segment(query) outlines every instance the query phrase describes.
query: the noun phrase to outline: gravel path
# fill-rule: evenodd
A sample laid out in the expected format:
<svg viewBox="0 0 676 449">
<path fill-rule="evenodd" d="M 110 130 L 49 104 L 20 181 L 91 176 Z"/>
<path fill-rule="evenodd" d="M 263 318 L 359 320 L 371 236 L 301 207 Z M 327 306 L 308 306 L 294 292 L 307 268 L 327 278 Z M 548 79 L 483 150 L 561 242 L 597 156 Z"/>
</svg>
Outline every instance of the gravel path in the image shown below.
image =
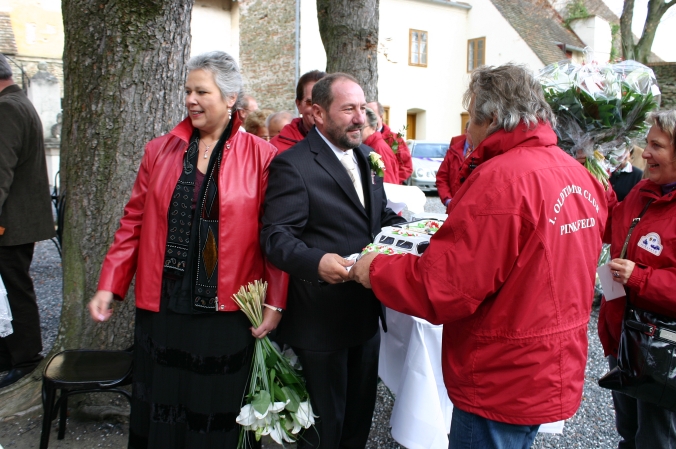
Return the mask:
<svg viewBox="0 0 676 449">
<path fill-rule="evenodd" d="M 566 422 L 563 435 L 539 434 L 532 448 L 583 448 L 608 449 L 616 447 L 619 439 L 614 428 L 614 415 L 610 393 L 597 387 L 596 380 L 608 370 L 596 332 L 598 309 L 593 309 L 588 332 L 590 344 L 582 404 L 577 414 Z M 49 351 L 55 339 L 58 329 L 62 297 L 61 262 L 53 242 L 46 241 L 37 243 L 31 271 L 34 280 L 40 311 L 45 355 Z M 56 433 L 52 432 L 50 448 L 90 449 L 100 447 L 125 448 L 128 435 L 128 421 L 124 418 L 107 422 L 95 422 L 70 418 L 65 439 L 60 441 L 56 440 Z M 10 418 L 0 421 L 0 449 L 22 449 L 37 448 L 40 436 L 41 410 L 33 410 L 24 415 Z M 394 400 L 382 383 L 379 387 L 378 400 L 368 445 L 368 449 L 396 449 L 403 448 L 391 438 L 389 430 L 389 419 Z M 442 213 L 446 211 L 436 196 L 427 195 L 426 212 Z M 279 447 L 268 441 L 263 444 L 263 449 Z M 118 399 L 111 399 L 114 405 L 122 405 Z"/>
</svg>

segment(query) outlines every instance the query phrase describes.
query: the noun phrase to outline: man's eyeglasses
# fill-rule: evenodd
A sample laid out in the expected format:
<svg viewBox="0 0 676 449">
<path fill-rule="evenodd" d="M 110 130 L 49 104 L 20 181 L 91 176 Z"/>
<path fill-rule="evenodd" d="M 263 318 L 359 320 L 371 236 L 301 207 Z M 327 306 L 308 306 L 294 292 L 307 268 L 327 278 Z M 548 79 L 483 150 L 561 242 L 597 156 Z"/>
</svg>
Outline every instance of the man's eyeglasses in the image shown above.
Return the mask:
<svg viewBox="0 0 676 449">
<path fill-rule="evenodd" d="M 307 107 L 312 106 L 312 104 L 313 104 L 311 99 L 306 99 L 301 102 L 304 103 Z"/>
</svg>

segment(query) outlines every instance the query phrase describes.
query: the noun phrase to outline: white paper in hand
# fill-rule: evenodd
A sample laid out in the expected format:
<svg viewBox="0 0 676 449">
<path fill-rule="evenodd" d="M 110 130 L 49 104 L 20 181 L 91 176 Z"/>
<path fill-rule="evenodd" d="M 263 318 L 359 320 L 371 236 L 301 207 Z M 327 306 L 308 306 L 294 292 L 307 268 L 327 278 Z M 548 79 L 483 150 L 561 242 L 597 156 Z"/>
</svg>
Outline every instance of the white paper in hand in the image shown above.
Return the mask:
<svg viewBox="0 0 676 449">
<path fill-rule="evenodd" d="M 606 300 L 609 301 L 626 295 L 623 285 L 619 282 L 615 282 L 610 268 L 608 264 L 605 264 L 597 268 L 597 273 L 602 286 L 603 294 Z"/>
</svg>

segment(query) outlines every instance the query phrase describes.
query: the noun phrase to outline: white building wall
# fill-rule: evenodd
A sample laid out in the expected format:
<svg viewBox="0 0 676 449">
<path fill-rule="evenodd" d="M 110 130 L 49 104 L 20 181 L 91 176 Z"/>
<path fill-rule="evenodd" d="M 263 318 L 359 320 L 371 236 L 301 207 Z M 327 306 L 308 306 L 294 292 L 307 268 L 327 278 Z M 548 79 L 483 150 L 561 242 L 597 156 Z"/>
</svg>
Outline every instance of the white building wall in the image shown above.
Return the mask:
<svg viewBox="0 0 676 449">
<path fill-rule="evenodd" d="M 458 95 L 458 86 L 463 84 L 464 73 L 457 69 L 458 60 L 464 61 L 466 42 L 464 35 L 468 10 L 424 1 L 400 0 L 381 0 L 378 63 L 379 79 L 378 86 L 380 103 L 390 108 L 390 125 L 393 130 L 400 130 L 406 123 L 408 111 L 419 114 L 416 129 L 418 139 L 449 141 L 453 135 L 459 134 L 462 90 Z M 315 69 L 326 70 L 326 56 L 318 29 L 316 2 L 312 0 L 301 0 L 301 11 L 300 74 Z M 428 67 L 408 66 L 409 34 L 410 28 L 428 31 Z"/>
<path fill-rule="evenodd" d="M 495 7 L 490 0 L 471 0 L 467 2 L 473 6 L 469 14 L 467 30 L 467 40 L 486 36 L 486 49 L 485 64 L 494 66 L 512 62 L 528 66 L 531 70 L 536 71 L 544 66 L 541 60 Z"/>
<path fill-rule="evenodd" d="M 220 0 L 196 0 L 193 7 L 191 22 L 191 57 L 209 51 L 220 50 L 228 53 L 239 62 L 239 15 L 237 11 L 237 3 Z"/>
<path fill-rule="evenodd" d="M 316 0 L 296 0 L 300 2 L 300 39 L 299 74 L 301 75 L 312 70 L 326 70 L 326 55 L 320 35 L 317 16 Z"/>
<path fill-rule="evenodd" d="M 378 57 L 379 83 L 379 101 L 390 108 L 389 123 L 392 130 L 399 131 L 406 123 L 408 113 L 417 113 L 416 130 L 416 139 L 434 140 L 445 142 L 450 141 L 451 137 L 460 133 L 461 96 L 465 86 L 465 72 L 462 68 L 466 57 L 466 39 L 467 9 L 424 1 L 398 0 L 380 0 L 380 49 Z M 428 32 L 427 67 L 412 66 L 408 65 L 409 35 L 410 28 Z"/>
<path fill-rule="evenodd" d="M 591 59 L 598 62 L 607 63 L 610 58 L 612 39 L 610 24 L 602 18 L 597 16 L 591 16 L 584 19 L 578 19 L 571 22 L 571 28 L 586 45 L 590 47 L 594 54 Z"/>
</svg>

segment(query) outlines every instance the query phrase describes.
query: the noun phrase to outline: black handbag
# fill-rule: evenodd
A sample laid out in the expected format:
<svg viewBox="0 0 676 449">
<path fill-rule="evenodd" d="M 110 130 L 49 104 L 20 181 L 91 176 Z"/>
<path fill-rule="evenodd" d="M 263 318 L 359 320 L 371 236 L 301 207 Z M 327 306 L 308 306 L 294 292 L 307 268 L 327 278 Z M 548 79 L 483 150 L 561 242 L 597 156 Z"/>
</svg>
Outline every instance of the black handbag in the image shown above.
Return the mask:
<svg viewBox="0 0 676 449">
<path fill-rule="evenodd" d="M 676 319 L 638 308 L 628 302 L 628 294 L 618 351 L 617 366 L 604 375 L 598 382 L 599 386 L 623 393 L 634 398 L 648 402 L 672 411 L 676 411 Z M 624 258 L 631 233 L 651 202 L 650 200 L 637 218 L 633 220 L 620 257 Z"/>
<path fill-rule="evenodd" d="M 617 366 L 604 375 L 598 382 L 599 386 L 616 391 L 676 412 L 676 320 L 628 305 L 625 312 L 618 353 Z"/>
</svg>

